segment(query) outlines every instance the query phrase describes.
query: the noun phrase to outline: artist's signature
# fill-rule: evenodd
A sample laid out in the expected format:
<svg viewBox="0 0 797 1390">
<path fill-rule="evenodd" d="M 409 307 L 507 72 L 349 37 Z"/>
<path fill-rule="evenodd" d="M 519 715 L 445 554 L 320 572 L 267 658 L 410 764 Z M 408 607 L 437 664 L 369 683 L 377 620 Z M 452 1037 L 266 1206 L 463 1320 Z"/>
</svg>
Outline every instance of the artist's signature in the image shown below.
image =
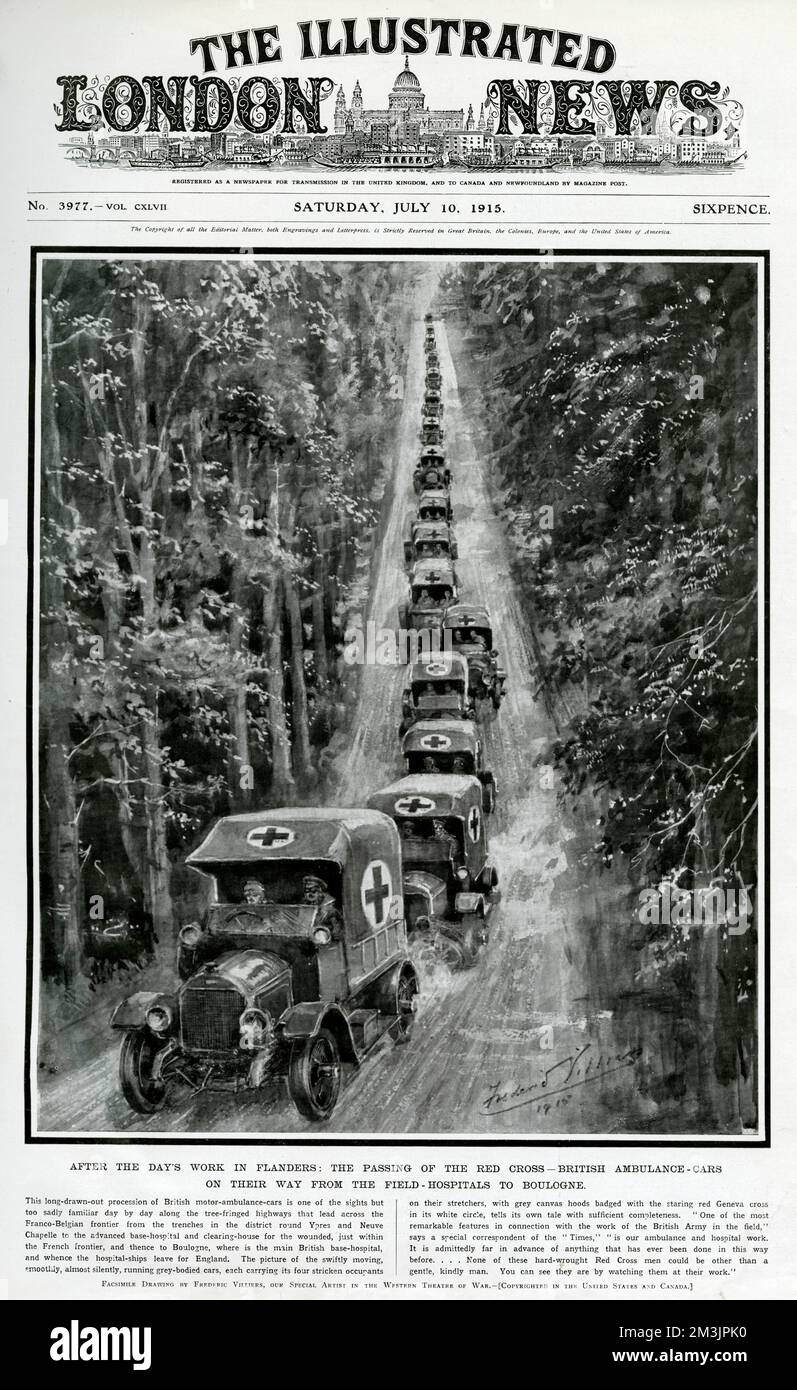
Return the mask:
<svg viewBox="0 0 797 1390">
<path fill-rule="evenodd" d="M 492 1084 L 481 1107 L 482 1113 L 499 1114 L 559 1095 L 634 1066 L 643 1051 L 639 1047 L 617 1052 L 596 1052 L 593 1044 L 590 1042 L 570 1054 L 557 1060 L 541 1071 L 537 1079 L 521 1084 L 501 1082 Z"/>
</svg>

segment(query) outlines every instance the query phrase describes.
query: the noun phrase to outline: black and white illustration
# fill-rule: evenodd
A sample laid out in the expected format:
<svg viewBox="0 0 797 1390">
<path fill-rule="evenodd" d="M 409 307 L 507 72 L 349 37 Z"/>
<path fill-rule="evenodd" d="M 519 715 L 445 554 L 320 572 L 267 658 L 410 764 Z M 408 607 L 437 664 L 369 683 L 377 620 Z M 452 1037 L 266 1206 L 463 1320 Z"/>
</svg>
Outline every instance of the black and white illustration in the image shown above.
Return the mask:
<svg viewBox="0 0 797 1390">
<path fill-rule="evenodd" d="M 34 255 L 32 858 L 30 1116 L 33 1137 L 364 1137 L 752 1142 L 765 1138 L 763 641 L 766 372 L 764 258 L 751 254 L 413 255 L 61 250 Z"/>
</svg>

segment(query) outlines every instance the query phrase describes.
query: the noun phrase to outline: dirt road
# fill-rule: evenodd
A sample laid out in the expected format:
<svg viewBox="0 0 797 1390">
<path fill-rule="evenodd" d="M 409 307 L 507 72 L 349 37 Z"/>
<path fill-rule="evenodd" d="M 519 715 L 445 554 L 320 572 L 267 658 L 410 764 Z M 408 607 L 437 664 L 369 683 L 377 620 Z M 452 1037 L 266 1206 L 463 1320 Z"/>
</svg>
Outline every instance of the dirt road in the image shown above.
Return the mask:
<svg viewBox="0 0 797 1390">
<path fill-rule="evenodd" d="M 462 392 L 444 324 L 436 325 L 444 387 L 446 449 L 452 469 L 455 522 L 459 541 L 461 593 L 488 604 L 508 677 L 508 693 L 500 711 L 486 726 L 487 761 L 499 783 L 500 806 L 492 821 L 492 853 L 501 877 L 502 899 L 494 914 L 490 945 L 475 969 L 455 977 L 442 970 L 423 982 L 422 1007 L 409 1046 L 383 1045 L 359 1073 L 349 1075 L 332 1119 L 320 1127 L 299 1118 L 280 1083 L 271 1090 L 234 1096 L 175 1094 L 161 1113 L 147 1119 L 128 1110 L 116 1086 L 116 1043 L 110 1036 L 90 1063 L 44 1082 L 40 1125 L 49 1130 L 158 1133 L 334 1135 L 475 1135 L 502 1138 L 706 1132 L 718 1128 L 702 1078 L 700 1039 L 675 1009 L 637 988 L 638 955 L 621 891 L 585 860 L 592 829 L 563 821 L 554 789 L 546 788 L 535 760 L 551 730 L 542 705 L 533 695 L 539 681 L 512 581 L 504 529 L 491 504 L 484 472 L 485 443 L 466 392 Z M 424 368 L 423 323 L 414 328 L 396 456 L 398 476 L 377 564 L 371 613 L 377 624 L 394 625 L 397 603 L 406 590 L 402 544 L 406 515 L 415 507 L 410 475 L 417 455 Z M 339 804 L 361 805 L 367 794 L 400 774 L 397 731 L 402 669 L 365 667 L 351 751 L 341 769 Z"/>
</svg>

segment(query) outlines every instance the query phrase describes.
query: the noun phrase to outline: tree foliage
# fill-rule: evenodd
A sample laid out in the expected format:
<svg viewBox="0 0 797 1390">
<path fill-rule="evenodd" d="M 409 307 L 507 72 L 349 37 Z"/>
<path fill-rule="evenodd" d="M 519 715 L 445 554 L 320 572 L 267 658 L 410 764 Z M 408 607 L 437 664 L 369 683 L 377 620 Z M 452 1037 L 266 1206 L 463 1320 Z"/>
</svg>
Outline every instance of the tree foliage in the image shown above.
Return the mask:
<svg viewBox="0 0 797 1390">
<path fill-rule="evenodd" d="M 112 907 L 163 939 L 176 925 L 172 890 L 186 846 L 214 814 L 289 797 L 300 799 L 319 784 L 319 753 L 339 719 L 340 644 L 348 593 L 363 562 L 385 484 L 384 446 L 392 424 L 392 386 L 401 367 L 412 272 L 401 266 L 230 260 L 120 260 L 47 262 L 43 286 L 41 557 L 41 731 L 44 971 L 72 982 L 91 948 L 94 910 L 101 928 Z"/>
<path fill-rule="evenodd" d="M 606 863 L 624 853 L 643 881 L 662 875 L 690 884 L 695 873 L 736 887 L 755 880 L 757 784 L 757 384 L 755 271 L 744 264 L 558 263 L 466 268 L 464 286 L 475 321 L 474 346 L 485 354 L 494 386 L 484 401 L 505 492 L 521 582 L 542 643 L 546 680 L 557 693 L 562 729 L 548 752 L 570 794 L 598 789 L 605 809 L 595 850 Z"/>
</svg>

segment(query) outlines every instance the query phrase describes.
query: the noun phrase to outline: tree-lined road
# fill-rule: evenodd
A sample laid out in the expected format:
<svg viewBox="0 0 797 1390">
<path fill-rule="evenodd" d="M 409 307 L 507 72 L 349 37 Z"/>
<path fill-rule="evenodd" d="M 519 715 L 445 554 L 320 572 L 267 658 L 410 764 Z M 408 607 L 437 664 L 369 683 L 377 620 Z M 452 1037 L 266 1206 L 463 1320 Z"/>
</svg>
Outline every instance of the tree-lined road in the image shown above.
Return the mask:
<svg viewBox="0 0 797 1390">
<path fill-rule="evenodd" d="M 231 1095 L 173 1092 L 163 1111 L 152 1117 L 137 1116 L 123 1102 L 116 1079 L 117 1039 L 97 1025 L 93 1058 L 74 1071 L 44 1080 L 40 1124 L 46 1130 L 155 1134 L 348 1135 L 543 1137 L 690 1129 L 700 1097 L 667 1094 L 668 1077 L 684 1071 L 679 1050 L 688 1045 L 657 1013 L 633 1002 L 635 962 L 618 893 L 599 882 L 596 870 L 581 863 L 591 830 L 563 824 L 554 789 L 547 788 L 535 761 L 551 730 L 543 705 L 534 693 L 540 681 L 512 579 L 506 536 L 490 500 L 479 424 L 461 384 L 444 322 L 435 323 L 444 388 L 445 449 L 453 472 L 452 490 L 462 595 L 487 604 L 508 678 L 506 699 L 485 730 L 487 761 L 499 784 L 499 809 L 492 818 L 491 854 L 498 867 L 502 891 L 488 947 L 473 970 L 457 975 L 440 972 L 423 978 L 421 1007 L 409 1046 L 382 1045 L 358 1073 L 350 1073 L 330 1121 L 313 1127 L 296 1113 L 281 1082 L 267 1091 Z M 412 340 L 396 456 L 396 480 L 374 573 L 370 616 L 380 625 L 395 625 L 397 604 L 407 589 L 402 545 L 406 518 L 415 506 L 410 476 L 418 453 L 424 370 L 422 307 Z M 398 723 L 403 670 L 365 666 L 352 745 L 340 768 L 340 805 L 355 805 L 400 774 Z"/>
</svg>

